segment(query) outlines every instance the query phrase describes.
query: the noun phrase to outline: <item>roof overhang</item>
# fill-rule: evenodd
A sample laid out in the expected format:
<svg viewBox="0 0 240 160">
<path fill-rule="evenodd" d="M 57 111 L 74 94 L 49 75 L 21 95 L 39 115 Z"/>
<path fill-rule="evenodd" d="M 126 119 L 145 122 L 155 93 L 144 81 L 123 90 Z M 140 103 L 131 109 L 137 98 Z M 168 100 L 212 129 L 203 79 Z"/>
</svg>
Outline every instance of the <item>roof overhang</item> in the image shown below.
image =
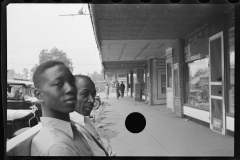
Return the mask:
<svg viewBox="0 0 240 160">
<path fill-rule="evenodd" d="M 91 17 L 94 29 L 94 32 L 98 47 L 104 71 L 104 73 L 113 74 L 118 74 L 127 73 L 135 67 L 143 64 L 148 59 L 155 57 L 164 57 L 167 48 L 170 48 L 175 40 L 183 37 L 209 22 L 234 6 L 231 4 L 90 4 L 89 7 Z"/>
</svg>

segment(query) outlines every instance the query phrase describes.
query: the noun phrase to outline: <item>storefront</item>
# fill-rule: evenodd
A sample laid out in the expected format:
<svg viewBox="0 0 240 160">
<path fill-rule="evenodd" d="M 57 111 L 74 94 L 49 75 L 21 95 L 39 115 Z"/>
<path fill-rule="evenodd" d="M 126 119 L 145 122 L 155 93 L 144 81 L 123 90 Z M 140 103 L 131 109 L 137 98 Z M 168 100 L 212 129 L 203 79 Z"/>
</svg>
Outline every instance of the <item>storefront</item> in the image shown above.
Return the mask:
<svg viewBox="0 0 240 160">
<path fill-rule="evenodd" d="M 206 24 L 196 30 L 183 38 L 183 48 L 184 46 L 183 59 L 184 62 L 183 67 L 183 101 L 183 113 L 184 115 L 203 122 L 207 124 L 212 130 L 225 135 L 228 131 L 231 135 L 234 131 L 234 72 L 235 68 L 234 29 L 234 12 L 232 10 L 220 17 L 215 19 L 212 23 Z"/>
<path fill-rule="evenodd" d="M 173 83 L 173 66 L 172 53 L 172 49 L 171 47 L 166 50 L 166 82 L 167 80 L 166 87 L 166 109 L 169 110 L 174 113 L 174 100 Z"/>
</svg>

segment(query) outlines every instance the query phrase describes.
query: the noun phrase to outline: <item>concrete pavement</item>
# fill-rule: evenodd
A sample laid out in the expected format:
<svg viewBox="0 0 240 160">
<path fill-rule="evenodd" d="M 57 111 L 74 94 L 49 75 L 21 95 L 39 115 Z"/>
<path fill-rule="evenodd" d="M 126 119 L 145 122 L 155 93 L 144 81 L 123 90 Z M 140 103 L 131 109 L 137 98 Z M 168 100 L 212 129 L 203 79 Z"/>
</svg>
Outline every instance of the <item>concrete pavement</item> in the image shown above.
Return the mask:
<svg viewBox="0 0 240 160">
<path fill-rule="evenodd" d="M 118 99 L 117 100 L 114 93 L 110 93 L 109 99 L 104 99 L 104 93 L 100 93 L 101 97 L 105 104 L 105 106 L 101 108 L 101 123 L 106 124 L 100 133 L 109 140 L 113 150 L 117 152 L 117 156 L 189 156 L 234 156 L 234 138 L 232 137 L 222 135 L 213 131 L 206 127 L 191 121 L 187 121 L 178 117 L 169 111 L 166 111 L 166 105 L 150 106 L 144 102 L 137 102 L 131 97 L 126 97 Z M 146 126 L 144 130 L 138 134 L 134 134 L 128 131 L 125 126 L 125 119 L 131 112 L 138 112 L 144 115 L 146 119 Z M 136 126 L 139 121 L 136 120 Z"/>
</svg>

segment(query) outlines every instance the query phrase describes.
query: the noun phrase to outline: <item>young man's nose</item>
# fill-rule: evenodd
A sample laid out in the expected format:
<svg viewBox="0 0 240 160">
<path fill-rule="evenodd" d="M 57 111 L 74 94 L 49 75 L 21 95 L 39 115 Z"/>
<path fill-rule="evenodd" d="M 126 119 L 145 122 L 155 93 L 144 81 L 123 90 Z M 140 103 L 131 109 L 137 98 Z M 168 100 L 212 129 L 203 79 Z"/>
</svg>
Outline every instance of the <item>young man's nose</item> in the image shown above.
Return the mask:
<svg viewBox="0 0 240 160">
<path fill-rule="evenodd" d="M 65 85 L 66 93 L 69 93 L 76 94 L 76 88 L 75 84 L 66 83 Z"/>
</svg>

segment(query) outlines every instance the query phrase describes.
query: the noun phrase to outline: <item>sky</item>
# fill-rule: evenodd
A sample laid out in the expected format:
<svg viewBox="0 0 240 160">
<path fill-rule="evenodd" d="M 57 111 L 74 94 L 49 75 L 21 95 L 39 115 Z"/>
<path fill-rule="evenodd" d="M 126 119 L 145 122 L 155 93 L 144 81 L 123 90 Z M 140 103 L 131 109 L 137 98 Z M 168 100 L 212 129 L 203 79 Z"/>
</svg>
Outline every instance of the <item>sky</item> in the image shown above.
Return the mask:
<svg viewBox="0 0 240 160">
<path fill-rule="evenodd" d="M 49 51 L 55 47 L 65 52 L 68 58 L 72 59 L 74 69 L 73 70 L 73 74 L 87 74 L 96 71 L 100 72 L 102 68 L 92 26 L 90 15 L 64 16 L 60 16 L 58 15 L 74 14 L 78 14 L 78 11 L 84 6 L 85 13 L 89 15 L 87 4 L 9 4 L 7 7 L 7 69 L 14 69 L 15 72 L 22 74 L 25 67 L 30 71 L 34 66 L 34 64 L 38 64 L 38 57 L 42 49 L 46 49 Z"/>
</svg>

